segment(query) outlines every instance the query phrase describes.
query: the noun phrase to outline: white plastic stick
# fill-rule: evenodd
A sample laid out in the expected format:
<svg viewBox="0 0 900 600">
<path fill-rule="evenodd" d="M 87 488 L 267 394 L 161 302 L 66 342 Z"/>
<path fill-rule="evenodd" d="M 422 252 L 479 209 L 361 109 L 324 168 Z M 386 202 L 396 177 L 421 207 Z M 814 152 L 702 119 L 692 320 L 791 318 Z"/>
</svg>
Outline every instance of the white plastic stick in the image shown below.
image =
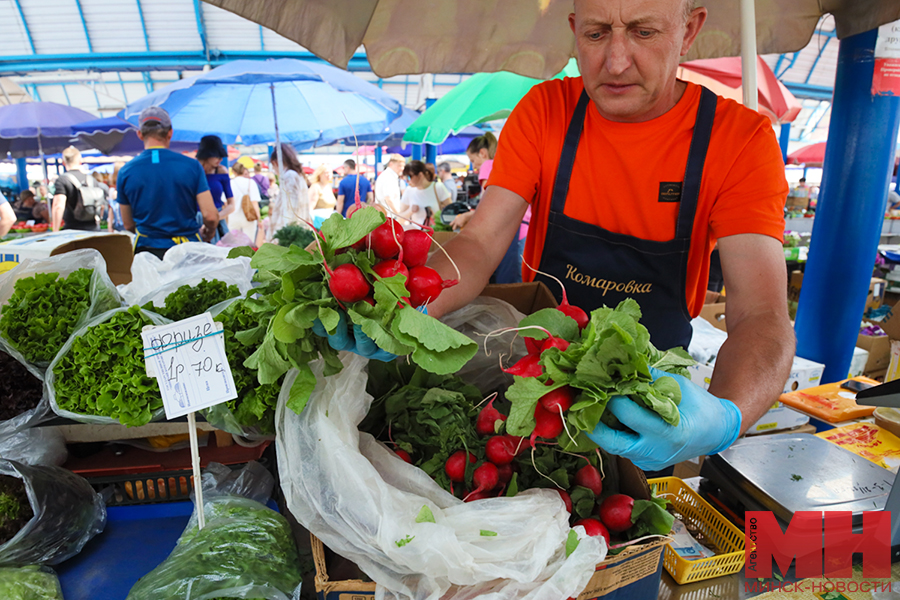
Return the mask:
<svg viewBox="0 0 900 600">
<path fill-rule="evenodd" d="M 195 412 L 190 412 L 187 416 L 189 429 L 189 433 L 193 475 L 196 501 L 196 506 L 198 510 L 198 527 L 202 530 L 205 526 L 205 519 L 201 480 L 199 449 L 195 417 Z"/>
</svg>

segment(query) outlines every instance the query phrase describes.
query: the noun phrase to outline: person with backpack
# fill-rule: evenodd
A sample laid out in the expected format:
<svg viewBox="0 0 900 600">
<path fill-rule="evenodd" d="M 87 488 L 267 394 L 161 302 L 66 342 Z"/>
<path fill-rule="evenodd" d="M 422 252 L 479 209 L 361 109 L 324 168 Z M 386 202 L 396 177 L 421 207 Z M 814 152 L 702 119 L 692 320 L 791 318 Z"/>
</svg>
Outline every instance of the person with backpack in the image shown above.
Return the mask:
<svg viewBox="0 0 900 600">
<path fill-rule="evenodd" d="M 108 186 L 95 180 L 83 167 L 81 153 L 77 148 L 70 146 L 61 153 L 66 167 L 66 172 L 57 179 L 51 209 L 51 227 L 54 232 L 64 229 L 95 231 L 99 230 L 99 219 L 107 202 Z"/>
</svg>

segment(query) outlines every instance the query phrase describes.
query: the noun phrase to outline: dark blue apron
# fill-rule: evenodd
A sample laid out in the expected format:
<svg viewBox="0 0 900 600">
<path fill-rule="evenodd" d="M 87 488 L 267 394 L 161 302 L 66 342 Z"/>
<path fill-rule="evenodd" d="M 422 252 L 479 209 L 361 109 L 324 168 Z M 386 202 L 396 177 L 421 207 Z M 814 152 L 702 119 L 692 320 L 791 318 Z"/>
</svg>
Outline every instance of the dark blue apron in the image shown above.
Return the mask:
<svg viewBox="0 0 900 600">
<path fill-rule="evenodd" d="M 706 88 L 702 89 L 683 182 L 662 183 L 660 194 L 673 194 L 672 201 L 680 201 L 675 238 L 669 241 L 651 241 L 617 233 L 566 216 L 564 212 L 571 175 L 590 99 L 583 91 L 567 130 L 552 194 L 547 232 L 539 270 L 555 275 L 565 283 L 569 302 L 588 312 L 604 305 L 614 307 L 627 297 L 635 298 L 644 313 L 641 321 L 649 330 L 653 344 L 663 350 L 676 346 L 688 347 L 692 334 L 691 319 L 686 302 L 686 278 L 692 231 L 704 165 L 716 108 L 716 95 Z M 559 285 L 538 274 L 535 280 L 543 280 L 560 297 Z M 574 190 L 579 194 L 587 194 L 589 190 Z"/>
</svg>

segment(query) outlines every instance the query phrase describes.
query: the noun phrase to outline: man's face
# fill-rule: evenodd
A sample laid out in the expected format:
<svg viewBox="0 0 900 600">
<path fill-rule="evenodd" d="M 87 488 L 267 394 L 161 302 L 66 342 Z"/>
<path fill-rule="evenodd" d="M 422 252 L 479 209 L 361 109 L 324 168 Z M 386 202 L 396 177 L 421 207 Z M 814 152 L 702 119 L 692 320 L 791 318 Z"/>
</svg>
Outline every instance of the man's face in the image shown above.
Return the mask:
<svg viewBox="0 0 900 600">
<path fill-rule="evenodd" d="M 399 176 L 402 172 L 404 167 L 404 163 L 398 161 L 394 161 L 389 164 L 390 168 Z"/>
<path fill-rule="evenodd" d="M 690 19 L 685 21 L 683 0 L 575 0 L 575 11 L 569 19 L 575 38 L 579 66 L 587 92 L 602 115 L 609 120 L 624 122 L 640 122 L 658 117 L 673 107 L 680 96 L 681 90 L 677 88 L 675 75 L 680 57 L 686 55 L 705 19 L 706 9 L 695 9 Z"/>
</svg>

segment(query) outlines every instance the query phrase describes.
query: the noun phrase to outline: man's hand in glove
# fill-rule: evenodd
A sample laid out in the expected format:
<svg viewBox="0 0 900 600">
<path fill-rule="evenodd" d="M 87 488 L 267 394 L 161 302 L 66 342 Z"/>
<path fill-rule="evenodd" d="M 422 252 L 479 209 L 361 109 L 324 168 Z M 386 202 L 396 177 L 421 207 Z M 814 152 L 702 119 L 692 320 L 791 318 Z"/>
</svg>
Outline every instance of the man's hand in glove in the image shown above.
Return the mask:
<svg viewBox="0 0 900 600">
<path fill-rule="evenodd" d="M 665 422 L 659 415 L 624 396 L 616 396 L 610 399 L 607 408 L 619 421 L 634 432 L 612 430 L 601 422 L 588 437 L 609 453 L 626 457 L 642 470 L 649 471 L 659 470 L 676 463 L 702 455 L 717 454 L 730 446 L 739 436 L 742 419 L 740 409 L 731 401 L 715 397 L 682 376 L 670 374 L 651 368 L 651 374 L 654 380 L 665 375 L 676 379 L 683 397 L 679 406 L 680 422 L 678 426 L 673 426 Z"/>
<path fill-rule="evenodd" d="M 321 322 L 316 318 L 312 328 L 316 335 L 327 338 L 330 346 L 337 351 L 348 351 L 373 360 L 388 362 L 394 360 L 397 356 L 378 348 L 374 341 L 364 333 L 359 325 L 352 325 L 353 335 L 349 334 L 346 315 L 343 311 L 339 311 L 340 319 L 334 334 L 328 334 Z"/>
</svg>

